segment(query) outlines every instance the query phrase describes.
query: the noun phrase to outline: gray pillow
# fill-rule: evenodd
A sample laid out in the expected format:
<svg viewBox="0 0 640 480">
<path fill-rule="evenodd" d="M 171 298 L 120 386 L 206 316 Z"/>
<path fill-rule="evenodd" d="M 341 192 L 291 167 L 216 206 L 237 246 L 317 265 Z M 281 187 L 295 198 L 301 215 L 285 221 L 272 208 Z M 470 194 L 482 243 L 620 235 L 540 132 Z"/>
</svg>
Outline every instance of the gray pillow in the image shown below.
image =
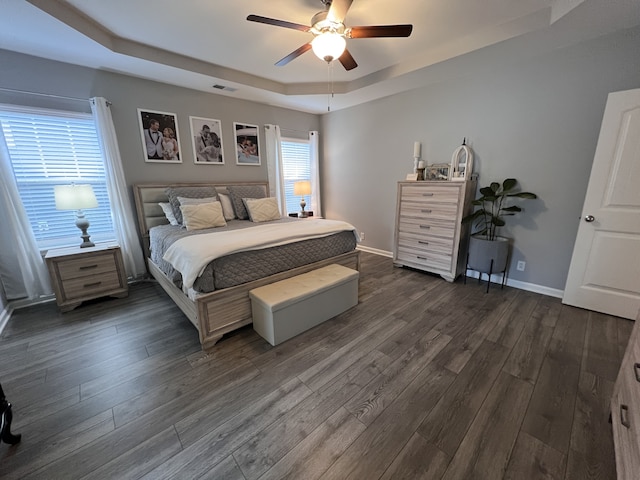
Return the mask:
<svg viewBox="0 0 640 480">
<path fill-rule="evenodd" d="M 183 226 L 183 220 L 182 213 L 180 209 L 180 203 L 177 197 L 200 198 L 215 197 L 217 200 L 217 194 L 216 189 L 212 186 L 182 186 L 180 187 L 167 187 L 165 191 L 175 217 L 179 224 Z"/>
<path fill-rule="evenodd" d="M 249 215 L 243 202 L 243 198 L 248 198 L 252 199 L 259 198 L 266 198 L 266 187 L 259 185 L 242 185 L 240 186 L 228 186 L 227 188 L 236 216 L 240 219 L 244 220 L 249 219 Z"/>
</svg>

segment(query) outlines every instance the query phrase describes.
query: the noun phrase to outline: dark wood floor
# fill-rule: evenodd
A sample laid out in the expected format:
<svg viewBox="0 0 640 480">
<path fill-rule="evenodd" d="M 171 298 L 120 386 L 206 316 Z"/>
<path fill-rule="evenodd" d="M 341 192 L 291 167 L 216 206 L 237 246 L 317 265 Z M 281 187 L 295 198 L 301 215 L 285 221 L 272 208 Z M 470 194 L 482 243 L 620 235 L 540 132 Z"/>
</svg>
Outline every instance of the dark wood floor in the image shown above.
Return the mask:
<svg viewBox="0 0 640 480">
<path fill-rule="evenodd" d="M 61 315 L 52 303 L 16 311 L 0 339 L 0 380 L 14 408 L 14 431 L 24 435 L 18 446 L 0 445 L 0 478 L 72 479 L 76 478 L 345 479 L 614 479 L 615 465 L 608 411 L 611 392 L 633 322 L 561 305 L 560 300 L 510 288 L 492 289 L 488 295 L 476 282 L 450 284 L 434 276 L 394 267 L 388 258 L 363 253 L 359 304 L 349 311 L 273 349 L 249 327 L 221 341 L 210 355 L 201 353 L 195 329 L 155 283 L 134 284 L 128 298 L 97 301 Z"/>
</svg>

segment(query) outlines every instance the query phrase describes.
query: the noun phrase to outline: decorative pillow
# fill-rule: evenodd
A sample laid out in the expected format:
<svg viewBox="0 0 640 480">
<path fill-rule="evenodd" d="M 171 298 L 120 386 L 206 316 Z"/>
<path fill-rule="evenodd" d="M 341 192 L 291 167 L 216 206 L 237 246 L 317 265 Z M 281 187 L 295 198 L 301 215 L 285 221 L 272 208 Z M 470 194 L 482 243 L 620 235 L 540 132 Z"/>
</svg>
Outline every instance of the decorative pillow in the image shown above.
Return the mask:
<svg viewBox="0 0 640 480">
<path fill-rule="evenodd" d="M 171 206 L 170 203 L 166 202 L 160 202 L 159 205 L 162 209 L 166 217 L 170 224 L 175 226 L 179 225 L 179 224 L 174 214 Z"/>
<path fill-rule="evenodd" d="M 248 199 L 250 198 L 243 199 L 251 221 L 256 223 L 281 219 L 281 215 L 278 206 L 277 200 L 272 197 L 268 198 L 256 199 Z"/>
<path fill-rule="evenodd" d="M 251 198 L 253 199 L 266 197 L 266 192 L 264 187 L 259 185 L 243 185 L 241 186 L 228 186 L 227 189 L 228 190 L 235 214 L 238 219 L 245 220 L 249 218 L 248 213 L 243 202 L 243 198 Z"/>
<path fill-rule="evenodd" d="M 218 198 L 214 197 L 197 198 L 183 197 L 179 196 L 177 198 L 179 202 L 180 206 L 186 205 L 190 205 L 208 203 L 212 203 L 218 201 Z"/>
<path fill-rule="evenodd" d="M 232 203 L 228 194 L 218 193 L 219 201 L 221 202 L 224 216 L 226 220 L 231 220 L 236 218 Z"/>
<path fill-rule="evenodd" d="M 196 204 L 184 205 L 180 207 L 185 225 L 188 231 L 210 228 L 226 226 L 220 202 L 216 201 L 216 202 Z"/>
<path fill-rule="evenodd" d="M 177 197 L 180 196 L 182 197 L 197 198 L 217 197 L 217 193 L 214 187 L 210 186 L 184 186 L 180 187 L 169 187 L 165 189 L 165 192 L 171 205 L 175 217 L 179 224 L 183 225 L 182 215 L 179 201 Z"/>
</svg>

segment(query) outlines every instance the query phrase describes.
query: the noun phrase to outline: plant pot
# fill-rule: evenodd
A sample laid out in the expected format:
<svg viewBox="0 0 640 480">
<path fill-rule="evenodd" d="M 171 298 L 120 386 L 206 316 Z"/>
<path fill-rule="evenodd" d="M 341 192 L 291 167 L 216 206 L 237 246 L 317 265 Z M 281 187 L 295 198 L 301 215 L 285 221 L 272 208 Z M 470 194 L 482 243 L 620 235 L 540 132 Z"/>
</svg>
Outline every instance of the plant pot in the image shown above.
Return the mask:
<svg viewBox="0 0 640 480">
<path fill-rule="evenodd" d="M 506 271 L 509 249 L 509 239 L 502 237 L 496 237 L 495 240 L 489 240 L 483 236 L 471 236 L 469 241 L 468 262 L 468 267 L 482 273 L 498 273 Z M 493 259 L 493 265 L 490 264 Z"/>
</svg>

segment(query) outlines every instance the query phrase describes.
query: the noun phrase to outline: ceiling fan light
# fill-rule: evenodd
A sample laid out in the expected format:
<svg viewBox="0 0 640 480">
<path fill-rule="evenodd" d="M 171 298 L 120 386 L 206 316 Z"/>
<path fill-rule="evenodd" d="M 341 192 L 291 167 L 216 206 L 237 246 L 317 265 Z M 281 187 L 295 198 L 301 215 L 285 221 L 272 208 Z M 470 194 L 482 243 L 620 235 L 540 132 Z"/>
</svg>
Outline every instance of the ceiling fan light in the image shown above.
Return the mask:
<svg viewBox="0 0 640 480">
<path fill-rule="evenodd" d="M 346 48 L 346 41 L 343 35 L 333 32 L 325 32 L 315 37 L 311 43 L 314 54 L 319 58 L 327 62 L 330 62 L 340 57 Z"/>
</svg>

